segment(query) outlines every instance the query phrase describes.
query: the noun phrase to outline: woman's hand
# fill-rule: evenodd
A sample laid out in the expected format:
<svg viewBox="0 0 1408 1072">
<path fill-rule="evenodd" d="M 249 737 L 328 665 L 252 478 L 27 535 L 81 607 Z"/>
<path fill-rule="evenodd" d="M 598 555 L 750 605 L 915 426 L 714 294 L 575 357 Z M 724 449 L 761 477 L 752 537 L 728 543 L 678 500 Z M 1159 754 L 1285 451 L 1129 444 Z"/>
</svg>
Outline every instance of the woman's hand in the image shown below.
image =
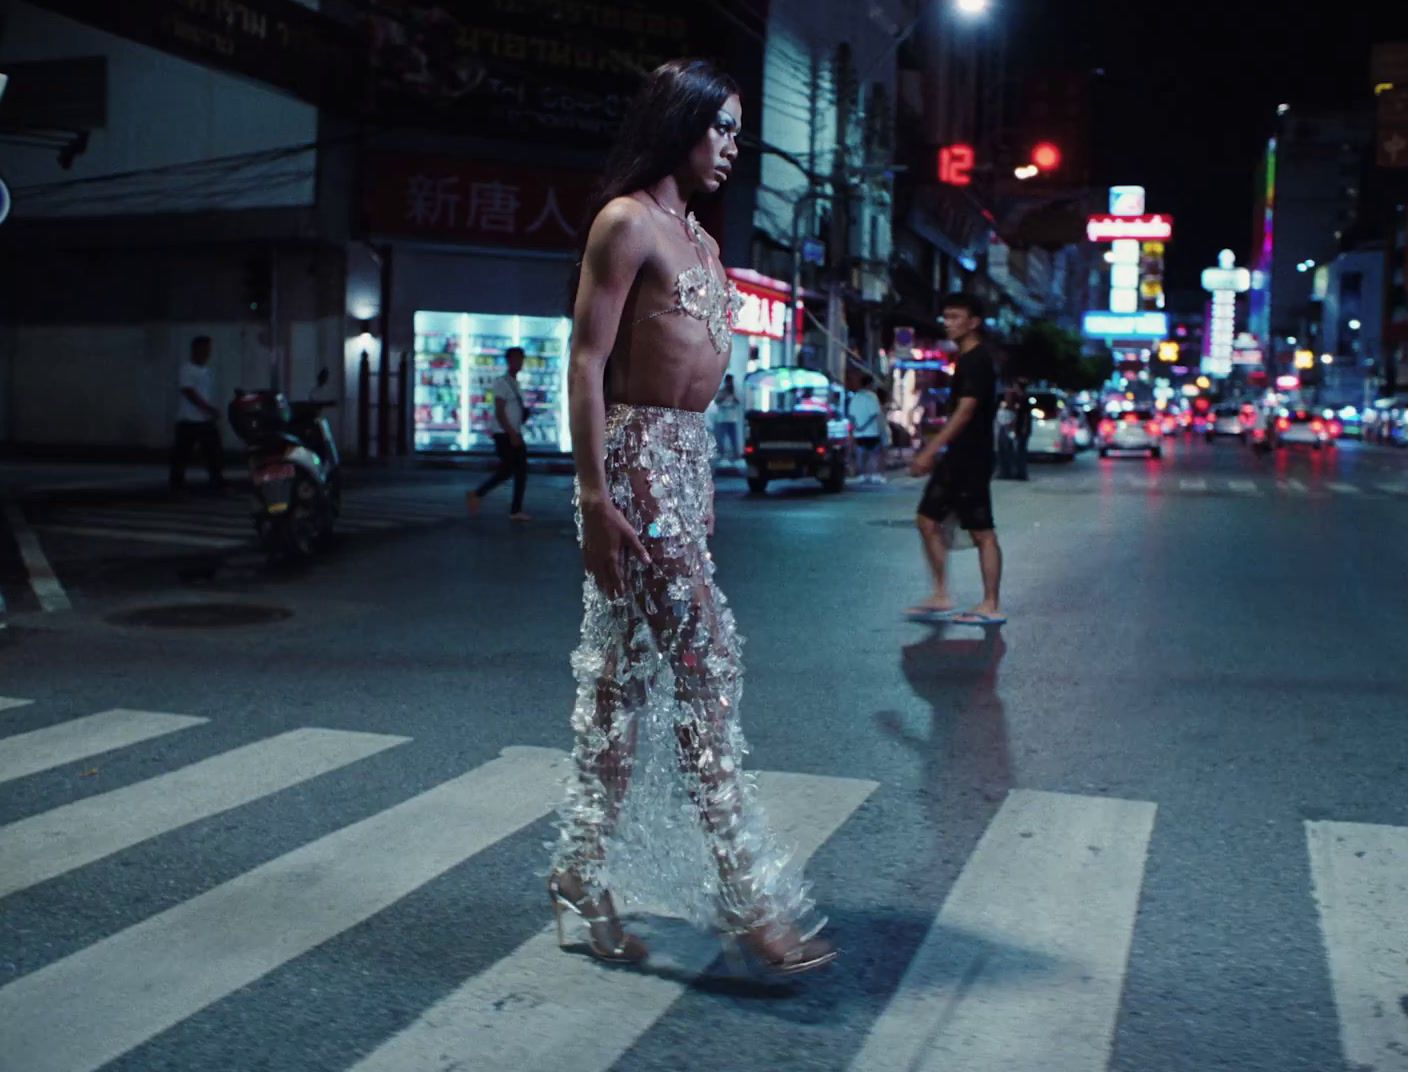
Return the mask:
<svg viewBox="0 0 1408 1072">
<path fill-rule="evenodd" d="M 625 556 L 632 553 L 642 564 L 650 565 L 651 559 L 640 538 L 624 515 L 610 501 L 593 504 L 583 502 L 583 557 L 586 570 L 603 593 L 612 598 L 620 596 L 625 590 L 624 574 Z"/>
</svg>

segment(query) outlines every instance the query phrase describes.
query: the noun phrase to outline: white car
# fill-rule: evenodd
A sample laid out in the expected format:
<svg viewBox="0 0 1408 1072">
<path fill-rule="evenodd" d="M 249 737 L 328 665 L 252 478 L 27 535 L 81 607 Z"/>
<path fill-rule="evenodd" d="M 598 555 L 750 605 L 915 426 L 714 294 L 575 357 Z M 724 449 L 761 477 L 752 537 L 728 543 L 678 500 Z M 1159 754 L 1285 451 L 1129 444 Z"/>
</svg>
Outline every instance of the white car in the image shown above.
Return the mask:
<svg viewBox="0 0 1408 1072">
<path fill-rule="evenodd" d="M 1298 410 L 1282 410 L 1275 423 L 1275 442 L 1277 446 L 1290 445 L 1306 445 L 1317 451 L 1328 445 L 1332 447 L 1343 429 L 1336 418 L 1326 418 L 1319 413 L 1302 409 Z"/>
<path fill-rule="evenodd" d="M 1067 460 L 1073 459 L 1077 451 L 1078 419 L 1063 394 L 1058 392 L 1040 391 L 1029 395 L 1027 402 L 1031 419 L 1031 432 L 1027 447 L 1029 455 L 1045 455 L 1058 457 Z"/>
<path fill-rule="evenodd" d="M 1214 436 L 1224 436 L 1244 438 L 1255 421 L 1255 408 L 1249 404 L 1223 403 L 1214 409 L 1214 420 L 1209 436 L 1210 441 Z"/>
<path fill-rule="evenodd" d="M 1160 458 L 1162 454 L 1162 425 L 1152 409 L 1133 409 L 1109 413 L 1101 422 L 1099 428 L 1099 455 L 1105 457 L 1112 452 L 1136 451 L 1146 452 L 1153 458 Z"/>
</svg>

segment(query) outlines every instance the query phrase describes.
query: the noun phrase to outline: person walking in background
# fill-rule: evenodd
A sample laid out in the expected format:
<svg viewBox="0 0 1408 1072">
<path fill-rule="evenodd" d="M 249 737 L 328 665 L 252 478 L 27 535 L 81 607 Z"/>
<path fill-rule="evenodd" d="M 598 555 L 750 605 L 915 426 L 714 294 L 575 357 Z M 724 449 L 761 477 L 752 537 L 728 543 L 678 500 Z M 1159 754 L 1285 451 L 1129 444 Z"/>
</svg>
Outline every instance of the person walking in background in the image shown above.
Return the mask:
<svg viewBox="0 0 1408 1072">
<path fill-rule="evenodd" d="M 733 374 L 727 374 L 719 391 L 714 399 L 715 416 L 714 429 L 716 442 L 720 456 L 725 460 L 731 462 L 737 461 L 740 455 L 740 419 L 742 415 L 742 403 L 737 394 Z"/>
<path fill-rule="evenodd" d="M 912 475 L 930 475 L 917 510 L 917 523 L 933 582 L 931 597 L 906 612 L 913 620 L 954 622 L 962 624 L 997 625 L 1005 622 L 999 603 L 1002 558 L 993 520 L 990 485 L 994 468 L 994 426 L 997 407 L 995 355 L 983 337 L 984 309 L 978 298 L 956 293 L 943 302 L 943 318 L 948 338 L 957 344 L 958 356 L 953 378 L 950 413 L 941 431 L 917 452 L 909 467 Z M 955 523 L 968 533 L 978 549 L 984 593 L 982 601 L 967 612 L 957 614 L 948 585 L 947 559 L 951 544 L 950 530 Z"/>
<path fill-rule="evenodd" d="M 484 497 L 498 485 L 511 478 L 514 482 L 509 517 L 515 521 L 527 521 L 532 519 L 523 509 L 528 471 L 528 455 L 523 430 L 530 413 L 517 382 L 517 377 L 524 364 L 525 352 L 522 347 L 513 346 L 506 349 L 507 372 L 494 381 L 491 388 L 495 400 L 492 434 L 499 465 L 491 476 L 466 497 L 470 516 L 477 516 Z"/>
<path fill-rule="evenodd" d="M 880 471 L 881 451 L 883 440 L 884 413 L 874 386 L 874 376 L 865 372 L 861 377 L 859 389 L 852 395 L 849 413 L 855 445 L 858 453 L 857 467 L 862 483 L 871 484 L 882 484 L 886 482 Z"/>
<path fill-rule="evenodd" d="M 223 450 L 218 425 L 220 413 L 213 401 L 215 394 L 214 370 L 209 366 L 212 355 L 212 339 L 204 334 L 191 339 L 189 360 L 182 364 L 178 377 L 178 396 L 174 440 L 170 462 L 169 484 L 173 491 L 179 491 L 185 487 L 185 474 L 193 447 L 199 447 L 208 471 L 211 488 L 224 491 Z"/>
<path fill-rule="evenodd" d="M 998 409 L 996 420 L 997 429 L 998 479 L 1008 480 L 1015 477 L 1016 436 L 1015 431 L 1017 402 L 1015 388 L 1009 387 L 1004 394 Z"/>
<path fill-rule="evenodd" d="M 1021 481 L 1028 481 L 1028 447 L 1032 429 L 1031 401 L 1028 380 L 1019 379 L 1014 390 L 1015 415 L 1014 428 L 1014 479 Z"/>
</svg>

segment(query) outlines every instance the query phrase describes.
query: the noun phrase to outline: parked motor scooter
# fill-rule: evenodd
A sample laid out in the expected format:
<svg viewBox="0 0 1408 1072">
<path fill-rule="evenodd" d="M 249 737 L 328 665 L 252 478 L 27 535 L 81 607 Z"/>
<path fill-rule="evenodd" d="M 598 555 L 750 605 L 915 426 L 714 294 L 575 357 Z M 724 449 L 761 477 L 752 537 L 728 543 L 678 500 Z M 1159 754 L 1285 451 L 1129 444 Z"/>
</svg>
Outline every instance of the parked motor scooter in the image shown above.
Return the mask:
<svg viewBox="0 0 1408 1072">
<path fill-rule="evenodd" d="M 272 555 L 304 560 L 329 541 L 341 509 L 340 458 L 323 410 L 337 404 L 330 401 L 288 401 L 281 391 L 269 390 L 245 391 L 237 387 L 228 411 L 231 429 L 249 446 L 248 457 L 255 498 L 253 517 L 259 545 Z M 317 384 L 321 388 L 330 378 L 326 367 L 318 373 Z"/>
</svg>

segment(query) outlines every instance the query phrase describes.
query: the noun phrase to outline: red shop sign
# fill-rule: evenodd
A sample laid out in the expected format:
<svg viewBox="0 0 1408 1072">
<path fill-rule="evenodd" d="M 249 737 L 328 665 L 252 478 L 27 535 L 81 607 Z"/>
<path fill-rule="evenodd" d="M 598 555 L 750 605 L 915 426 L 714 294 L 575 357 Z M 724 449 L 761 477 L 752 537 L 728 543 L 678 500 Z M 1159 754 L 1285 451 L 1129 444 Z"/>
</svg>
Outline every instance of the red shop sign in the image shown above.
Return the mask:
<svg viewBox="0 0 1408 1072">
<path fill-rule="evenodd" d="M 448 157 L 399 154 L 370 154 L 366 159 L 364 212 L 367 229 L 375 233 L 421 237 L 444 241 L 556 250 L 575 248 L 596 177 L 590 173 Z"/>
<path fill-rule="evenodd" d="M 783 339 L 786 331 L 788 285 L 747 269 L 730 269 L 725 272 L 738 288 L 743 301 L 733 325 L 736 334 L 765 337 L 778 340 Z"/>
</svg>

